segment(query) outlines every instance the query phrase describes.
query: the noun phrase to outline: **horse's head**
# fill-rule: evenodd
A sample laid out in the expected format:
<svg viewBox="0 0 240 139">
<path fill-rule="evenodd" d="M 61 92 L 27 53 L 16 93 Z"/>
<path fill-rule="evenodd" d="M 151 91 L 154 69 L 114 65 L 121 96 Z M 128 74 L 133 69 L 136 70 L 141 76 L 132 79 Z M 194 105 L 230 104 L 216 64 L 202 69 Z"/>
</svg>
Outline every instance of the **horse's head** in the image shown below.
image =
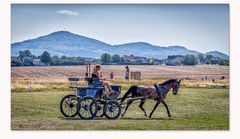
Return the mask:
<svg viewBox="0 0 240 139">
<path fill-rule="evenodd" d="M 180 85 L 181 79 L 179 80 L 175 80 L 177 81 L 173 82 L 172 89 L 173 87 L 173 94 L 176 95 L 177 95 Z"/>
</svg>

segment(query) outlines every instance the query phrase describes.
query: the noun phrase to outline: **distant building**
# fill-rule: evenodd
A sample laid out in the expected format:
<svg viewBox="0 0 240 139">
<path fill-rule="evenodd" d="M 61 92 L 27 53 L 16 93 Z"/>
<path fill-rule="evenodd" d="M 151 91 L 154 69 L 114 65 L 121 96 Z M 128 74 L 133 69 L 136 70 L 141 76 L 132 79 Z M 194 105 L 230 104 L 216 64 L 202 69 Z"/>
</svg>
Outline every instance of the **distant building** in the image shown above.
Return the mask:
<svg viewBox="0 0 240 139">
<path fill-rule="evenodd" d="M 124 63 L 137 63 L 137 59 L 132 55 L 128 56 L 127 55 L 123 55 L 122 60 L 123 58 Z"/>
<path fill-rule="evenodd" d="M 40 59 L 34 59 L 33 61 L 33 65 L 36 66 L 46 66 L 45 62 L 44 64 Z"/>
<path fill-rule="evenodd" d="M 17 63 L 18 61 L 19 63 L 19 57 L 13 56 L 11 56 L 11 62 Z"/>
<path fill-rule="evenodd" d="M 20 65 L 20 61 L 21 62 L 19 57 L 13 56 L 11 56 L 11 66 L 16 66 Z"/>
<path fill-rule="evenodd" d="M 156 65 L 164 64 L 163 60 L 154 59 L 153 64 Z"/>
<path fill-rule="evenodd" d="M 218 64 L 220 59 L 221 58 L 216 57 L 212 57 L 210 60 L 210 63 L 213 64 Z"/>
<path fill-rule="evenodd" d="M 145 57 L 135 57 L 135 59 L 136 59 L 138 63 L 143 63 L 141 64 L 147 63 L 147 58 Z"/>
<path fill-rule="evenodd" d="M 86 64 L 87 63 L 93 63 L 94 61 L 94 59 L 90 58 L 84 58 Z"/>
<path fill-rule="evenodd" d="M 146 64 L 148 62 L 146 57 L 142 57 L 130 55 L 131 56 L 125 55 L 124 56 L 123 54 L 122 59 L 124 63 L 139 64 Z"/>
<path fill-rule="evenodd" d="M 173 55 L 171 56 L 167 56 L 169 57 L 165 60 L 165 64 L 168 65 L 180 65 L 184 60 L 184 56 L 180 55 Z"/>
</svg>

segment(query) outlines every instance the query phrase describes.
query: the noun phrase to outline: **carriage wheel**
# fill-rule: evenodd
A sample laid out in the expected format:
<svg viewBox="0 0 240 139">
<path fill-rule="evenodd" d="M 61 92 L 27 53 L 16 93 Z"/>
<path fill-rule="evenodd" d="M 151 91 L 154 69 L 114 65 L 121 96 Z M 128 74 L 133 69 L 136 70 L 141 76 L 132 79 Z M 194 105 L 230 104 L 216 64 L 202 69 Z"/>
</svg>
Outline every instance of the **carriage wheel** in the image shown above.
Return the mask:
<svg viewBox="0 0 240 139">
<path fill-rule="evenodd" d="M 76 95 L 69 94 L 71 95 L 67 95 L 63 97 L 60 103 L 60 110 L 62 114 L 66 117 L 73 117 L 77 115 L 77 109 L 78 97 L 74 96 Z"/>
<path fill-rule="evenodd" d="M 112 101 L 114 100 L 106 102 L 104 109 L 104 113 L 106 118 L 109 119 L 116 119 L 120 116 L 121 112 L 121 108 L 119 103 L 116 101 Z"/>
<path fill-rule="evenodd" d="M 80 99 L 77 105 L 77 113 L 80 118 L 86 120 L 90 120 L 94 118 L 95 117 L 98 110 L 98 104 L 95 99 L 94 99 L 90 97 L 84 97 Z"/>
</svg>

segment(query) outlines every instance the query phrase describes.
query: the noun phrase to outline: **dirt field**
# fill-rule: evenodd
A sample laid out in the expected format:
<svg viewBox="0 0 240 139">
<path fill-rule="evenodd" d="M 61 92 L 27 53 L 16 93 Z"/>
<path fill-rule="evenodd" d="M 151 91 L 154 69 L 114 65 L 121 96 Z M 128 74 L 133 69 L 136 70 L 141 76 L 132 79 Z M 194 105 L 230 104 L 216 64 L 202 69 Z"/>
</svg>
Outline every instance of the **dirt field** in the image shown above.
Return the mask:
<svg viewBox="0 0 240 139">
<path fill-rule="evenodd" d="M 227 66 L 208 65 L 192 66 L 171 66 L 151 65 L 130 65 L 130 71 L 140 71 L 143 79 L 162 78 L 188 78 L 186 77 L 197 79 L 205 78 L 207 76 L 210 80 L 210 78 L 214 78 L 218 79 L 224 76 L 225 78 L 229 78 L 229 67 Z M 86 70 L 86 66 L 49 66 L 47 67 L 12 67 L 11 70 L 11 74 L 12 78 L 24 78 L 43 79 L 47 78 L 48 79 L 61 79 L 71 77 L 84 77 L 84 74 Z M 104 65 L 102 66 L 103 76 L 108 77 L 109 77 L 110 72 L 114 72 L 115 78 L 122 79 L 124 78 L 125 70 L 125 66 L 123 65 Z"/>
<path fill-rule="evenodd" d="M 131 71 L 140 71 L 142 75 L 142 80 L 132 80 L 128 81 L 124 80 L 125 69 L 125 65 L 104 65 L 102 70 L 104 78 L 108 78 L 110 72 L 114 72 L 114 80 L 107 80 L 112 84 L 118 84 L 122 86 L 125 90 L 129 88 L 130 85 L 138 85 L 151 86 L 155 83 L 160 83 L 166 80 L 171 78 L 184 79 L 181 84 L 182 86 L 191 87 L 220 87 L 227 88 L 229 85 L 229 67 L 225 66 L 204 65 L 198 66 L 174 66 L 140 65 L 131 65 L 130 68 Z M 78 83 L 78 85 L 86 85 L 87 83 L 83 80 L 85 71 L 86 70 L 85 66 L 52 66 L 50 67 L 12 67 L 11 72 L 11 87 L 12 91 L 27 91 L 31 90 L 38 91 L 43 91 L 43 89 L 66 89 L 69 85 L 68 77 L 77 77 L 81 79 Z M 220 78 L 224 77 L 224 79 Z"/>
</svg>

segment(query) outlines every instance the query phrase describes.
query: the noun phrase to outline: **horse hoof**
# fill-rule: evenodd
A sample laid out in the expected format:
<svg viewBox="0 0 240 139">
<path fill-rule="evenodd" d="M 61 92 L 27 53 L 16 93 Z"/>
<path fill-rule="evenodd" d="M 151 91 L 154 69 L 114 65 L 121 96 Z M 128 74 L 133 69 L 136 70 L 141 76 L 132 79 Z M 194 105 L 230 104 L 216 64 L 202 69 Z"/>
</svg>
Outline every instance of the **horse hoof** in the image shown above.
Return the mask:
<svg viewBox="0 0 240 139">
<path fill-rule="evenodd" d="M 167 116 L 170 118 L 173 116 L 169 115 Z"/>
<path fill-rule="evenodd" d="M 125 116 L 123 115 L 125 114 L 121 114 L 121 117 Z"/>
</svg>

